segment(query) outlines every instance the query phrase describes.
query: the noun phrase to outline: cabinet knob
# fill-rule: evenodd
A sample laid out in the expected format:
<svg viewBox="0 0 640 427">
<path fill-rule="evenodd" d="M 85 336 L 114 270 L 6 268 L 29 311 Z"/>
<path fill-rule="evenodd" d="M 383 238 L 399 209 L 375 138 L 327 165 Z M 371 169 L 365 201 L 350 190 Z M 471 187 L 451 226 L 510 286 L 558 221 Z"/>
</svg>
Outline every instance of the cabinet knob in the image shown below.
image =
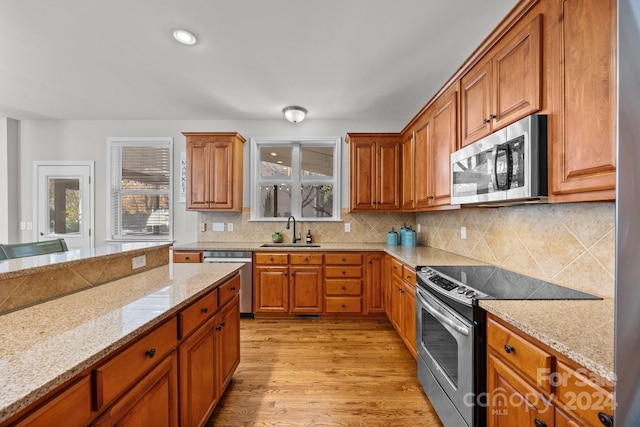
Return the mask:
<svg viewBox="0 0 640 427">
<path fill-rule="evenodd" d="M 346 262 L 346 258 L 343 257 L 342 260 L 342 262 Z"/>
<path fill-rule="evenodd" d="M 346 271 L 342 271 L 342 274 L 345 275 L 346 273 Z"/>
<path fill-rule="evenodd" d="M 535 419 L 534 422 L 536 427 L 547 427 L 547 424 L 545 422 L 538 419 Z"/>
<path fill-rule="evenodd" d="M 190 257 L 189 256 L 185 256 L 185 260 L 190 260 Z"/>
<path fill-rule="evenodd" d="M 486 118 L 483 120 L 483 124 L 488 124 L 490 121 L 490 119 Z"/>
<path fill-rule="evenodd" d="M 515 352 L 515 348 L 513 346 L 506 344 L 505 343 L 504 349 L 506 353 L 510 354 Z"/>
<path fill-rule="evenodd" d="M 206 314 L 208 311 L 208 307 L 204 306 L 206 307 L 202 307 L 201 309 L 201 313 Z"/>
<path fill-rule="evenodd" d="M 342 308 L 346 308 L 346 305 L 344 304 L 342 304 Z"/>
<path fill-rule="evenodd" d="M 346 290 L 346 286 L 342 286 L 342 290 Z"/>
<path fill-rule="evenodd" d="M 237 290 L 236 289 L 235 285 L 234 287 L 229 288 L 233 291 Z"/>
<path fill-rule="evenodd" d="M 304 261 L 306 262 L 309 262 L 309 258 L 307 257 L 306 256 Z"/>
<path fill-rule="evenodd" d="M 411 275 L 407 275 L 406 277 L 407 279 L 411 279 Z"/>
<path fill-rule="evenodd" d="M 490 117 L 490 119 L 495 119 L 498 117 L 494 114 L 491 114 Z"/>
<path fill-rule="evenodd" d="M 154 357 L 156 353 L 156 349 L 154 348 L 150 348 L 152 349 L 146 350 L 145 355 L 145 356 L 149 358 L 153 358 Z"/>
<path fill-rule="evenodd" d="M 614 417 L 603 412 L 598 412 L 598 417 L 603 426 L 609 427 L 613 427 L 614 423 Z"/>
<path fill-rule="evenodd" d="M 426 197 L 428 198 L 427 199 L 431 200 L 434 199 L 434 196 L 430 195 Z"/>
<path fill-rule="evenodd" d="M 270 260 L 272 263 L 274 261 L 273 257 L 271 257 Z"/>
</svg>

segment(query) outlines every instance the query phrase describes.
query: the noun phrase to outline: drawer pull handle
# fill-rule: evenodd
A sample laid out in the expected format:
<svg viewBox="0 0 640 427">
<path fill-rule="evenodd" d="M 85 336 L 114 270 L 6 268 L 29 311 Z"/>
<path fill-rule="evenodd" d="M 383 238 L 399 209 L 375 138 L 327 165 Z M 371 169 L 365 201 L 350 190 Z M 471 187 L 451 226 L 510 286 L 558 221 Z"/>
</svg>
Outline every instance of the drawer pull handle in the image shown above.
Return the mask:
<svg viewBox="0 0 640 427">
<path fill-rule="evenodd" d="M 235 285 L 234 287 L 229 288 L 233 291 L 237 290 L 236 289 Z"/>
<path fill-rule="evenodd" d="M 345 290 L 346 290 L 346 286 L 342 286 L 342 289 Z"/>
<path fill-rule="evenodd" d="M 411 279 L 411 275 L 407 275 L 406 277 L 407 279 Z"/>
<path fill-rule="evenodd" d="M 504 349 L 506 353 L 510 354 L 515 352 L 515 348 L 513 346 L 506 344 L 505 343 Z"/>
<path fill-rule="evenodd" d="M 538 419 L 535 419 L 534 422 L 536 427 L 547 427 L 547 424 L 545 422 Z"/>
<path fill-rule="evenodd" d="M 614 419 L 614 417 L 603 412 L 598 412 L 598 417 L 603 426 L 609 427 L 613 427 Z"/>
<path fill-rule="evenodd" d="M 345 275 L 346 273 L 346 271 L 342 271 L 342 274 Z"/>
<path fill-rule="evenodd" d="M 204 306 L 206 307 L 202 307 L 201 309 L 201 313 L 206 314 L 208 311 L 208 307 Z"/>
<path fill-rule="evenodd" d="M 346 258 L 342 258 L 342 261 L 345 262 L 346 262 Z"/>
<path fill-rule="evenodd" d="M 346 308 L 346 305 L 344 304 L 342 304 L 342 308 Z"/>
<path fill-rule="evenodd" d="M 309 262 L 309 258 L 307 256 L 304 261 L 307 262 Z"/>
<path fill-rule="evenodd" d="M 273 257 L 271 257 L 270 260 L 272 263 L 274 261 Z"/>
<path fill-rule="evenodd" d="M 156 353 L 156 349 L 154 348 L 150 348 L 152 349 L 146 350 L 145 355 L 145 356 L 149 358 L 153 358 L 154 357 Z"/>
<path fill-rule="evenodd" d="M 190 260 L 190 257 L 189 256 L 185 256 L 185 260 Z"/>
</svg>

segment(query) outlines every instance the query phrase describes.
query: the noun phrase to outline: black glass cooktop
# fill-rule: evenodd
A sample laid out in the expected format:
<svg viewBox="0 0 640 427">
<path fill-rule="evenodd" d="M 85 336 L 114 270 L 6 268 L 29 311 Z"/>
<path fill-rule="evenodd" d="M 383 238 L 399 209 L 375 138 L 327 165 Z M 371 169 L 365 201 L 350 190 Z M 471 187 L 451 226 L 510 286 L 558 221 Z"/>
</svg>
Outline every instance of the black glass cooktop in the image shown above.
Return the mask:
<svg viewBox="0 0 640 427">
<path fill-rule="evenodd" d="M 601 299 L 600 297 L 561 286 L 493 266 L 428 266 L 434 270 L 447 276 L 465 285 L 488 295 L 484 298 L 507 300 L 560 300 L 583 299 Z"/>
</svg>

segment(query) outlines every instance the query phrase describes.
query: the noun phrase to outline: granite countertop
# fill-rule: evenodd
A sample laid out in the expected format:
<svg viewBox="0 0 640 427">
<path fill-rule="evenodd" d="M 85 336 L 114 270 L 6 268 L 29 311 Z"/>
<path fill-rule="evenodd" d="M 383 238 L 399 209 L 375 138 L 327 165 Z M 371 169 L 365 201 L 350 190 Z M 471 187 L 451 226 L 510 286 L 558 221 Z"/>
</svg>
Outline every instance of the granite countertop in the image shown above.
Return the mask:
<svg viewBox="0 0 640 427">
<path fill-rule="evenodd" d="M 27 406 L 45 394 L 83 371 L 102 358 L 169 317 L 205 293 L 213 284 L 220 283 L 244 265 L 237 263 L 219 264 L 170 264 L 50 301 L 0 316 L 0 422 Z"/>
<path fill-rule="evenodd" d="M 614 365 L 614 300 L 610 299 L 595 300 L 480 300 L 480 307 L 542 342 L 571 360 L 580 364 L 613 384 L 615 380 Z"/>
<path fill-rule="evenodd" d="M 158 248 L 172 245 L 168 242 L 149 242 L 145 243 L 126 243 L 110 244 L 105 246 L 80 249 L 72 249 L 68 251 L 43 255 L 18 258 L 6 260 L 0 260 L 0 280 L 9 279 L 39 272 L 83 263 L 90 259 L 92 260 L 105 259 L 121 256 L 124 253 L 129 253 L 144 252 L 152 248 Z"/>
<path fill-rule="evenodd" d="M 303 244 L 295 247 L 286 246 L 278 247 L 262 247 L 263 242 L 195 242 L 181 245 L 175 245 L 171 248 L 175 250 L 196 251 L 219 250 L 252 251 L 264 251 L 268 252 L 279 251 L 318 251 L 322 252 L 341 251 L 360 251 L 365 252 L 370 251 L 377 252 L 382 251 L 390 254 L 414 268 L 423 265 L 480 265 L 486 263 L 449 252 L 426 246 L 409 247 L 401 246 L 388 246 L 384 243 L 360 243 L 356 242 L 344 243 L 319 243 L 320 247 L 310 247 Z"/>
</svg>

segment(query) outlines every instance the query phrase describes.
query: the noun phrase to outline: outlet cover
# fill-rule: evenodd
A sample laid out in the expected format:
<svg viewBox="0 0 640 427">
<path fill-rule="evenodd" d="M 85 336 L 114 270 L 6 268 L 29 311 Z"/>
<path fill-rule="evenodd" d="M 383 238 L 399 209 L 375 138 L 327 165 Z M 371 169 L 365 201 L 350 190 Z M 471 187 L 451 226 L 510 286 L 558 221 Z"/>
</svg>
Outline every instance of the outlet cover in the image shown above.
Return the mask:
<svg viewBox="0 0 640 427">
<path fill-rule="evenodd" d="M 345 223 L 344 226 L 344 231 L 346 232 L 350 232 L 351 230 L 350 223 Z"/>
<path fill-rule="evenodd" d="M 204 222 L 199 224 L 199 231 L 202 232 L 206 232 L 206 222 Z"/>
<path fill-rule="evenodd" d="M 132 269 L 136 269 L 144 267 L 146 264 L 146 255 L 143 255 L 132 258 Z"/>
<path fill-rule="evenodd" d="M 462 226 L 460 230 L 461 235 L 460 236 L 462 240 L 466 240 L 466 227 L 464 226 Z"/>
<path fill-rule="evenodd" d="M 213 231 L 224 231 L 224 223 L 213 223 Z"/>
<path fill-rule="evenodd" d="M 227 231 L 228 231 L 232 232 L 234 229 L 234 223 L 230 222 L 231 223 L 227 223 Z"/>
</svg>

